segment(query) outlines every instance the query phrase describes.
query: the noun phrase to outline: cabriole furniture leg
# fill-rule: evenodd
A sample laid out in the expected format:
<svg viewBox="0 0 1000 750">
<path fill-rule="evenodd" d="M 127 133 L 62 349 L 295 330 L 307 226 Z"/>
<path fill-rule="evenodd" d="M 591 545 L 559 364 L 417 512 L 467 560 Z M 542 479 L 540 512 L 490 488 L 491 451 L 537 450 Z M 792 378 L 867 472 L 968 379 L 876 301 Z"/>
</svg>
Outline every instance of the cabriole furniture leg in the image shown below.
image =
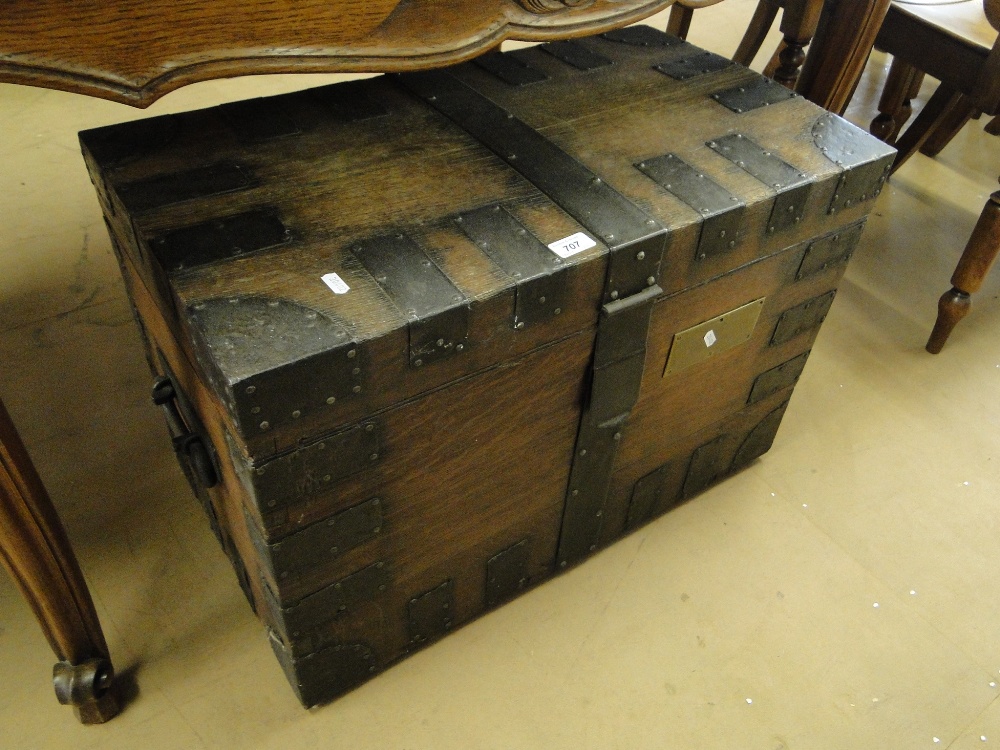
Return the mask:
<svg viewBox="0 0 1000 750">
<path fill-rule="evenodd" d="M 61 703 L 73 705 L 78 717 L 83 724 L 103 723 L 118 714 L 118 704 L 112 689 L 113 671 L 104 637 L 87 587 L 61 523 L 4 406 L 0 401 L 0 556 L 30 605 L 58 660 L 52 672 L 57 698 Z"/>
</svg>

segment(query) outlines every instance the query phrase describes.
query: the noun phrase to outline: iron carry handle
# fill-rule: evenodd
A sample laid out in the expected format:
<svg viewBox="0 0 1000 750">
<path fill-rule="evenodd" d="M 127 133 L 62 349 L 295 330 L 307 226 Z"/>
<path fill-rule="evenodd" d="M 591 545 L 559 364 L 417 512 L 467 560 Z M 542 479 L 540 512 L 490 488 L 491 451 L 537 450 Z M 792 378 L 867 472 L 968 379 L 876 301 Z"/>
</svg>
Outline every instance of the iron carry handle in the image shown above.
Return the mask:
<svg viewBox="0 0 1000 750">
<path fill-rule="evenodd" d="M 206 488 L 211 488 L 218 484 L 218 476 L 209 452 L 202 437 L 188 427 L 177 407 L 177 392 L 170 377 L 159 377 L 154 380 L 152 391 L 152 399 L 155 404 L 163 408 L 173 440 L 174 447 L 178 454 L 186 458 L 196 478 Z"/>
</svg>

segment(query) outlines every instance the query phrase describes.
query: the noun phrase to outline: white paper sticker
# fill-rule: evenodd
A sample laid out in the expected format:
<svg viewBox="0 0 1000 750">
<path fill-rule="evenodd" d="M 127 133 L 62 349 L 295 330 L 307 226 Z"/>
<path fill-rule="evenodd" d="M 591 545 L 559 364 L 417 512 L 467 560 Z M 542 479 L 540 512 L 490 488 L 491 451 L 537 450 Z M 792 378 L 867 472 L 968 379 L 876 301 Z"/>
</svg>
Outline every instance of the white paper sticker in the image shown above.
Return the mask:
<svg viewBox="0 0 1000 750">
<path fill-rule="evenodd" d="M 584 233 L 579 232 L 577 233 L 548 245 L 549 249 L 562 258 L 567 258 L 593 247 L 597 244 L 593 239 Z"/>
<path fill-rule="evenodd" d="M 706 347 L 710 347 L 714 345 L 718 340 L 716 335 L 713 330 L 709 330 L 704 337 L 704 340 Z"/>
<path fill-rule="evenodd" d="M 322 279 L 335 294 L 344 294 L 348 292 L 350 288 L 337 273 L 330 273 L 322 276 Z"/>
</svg>

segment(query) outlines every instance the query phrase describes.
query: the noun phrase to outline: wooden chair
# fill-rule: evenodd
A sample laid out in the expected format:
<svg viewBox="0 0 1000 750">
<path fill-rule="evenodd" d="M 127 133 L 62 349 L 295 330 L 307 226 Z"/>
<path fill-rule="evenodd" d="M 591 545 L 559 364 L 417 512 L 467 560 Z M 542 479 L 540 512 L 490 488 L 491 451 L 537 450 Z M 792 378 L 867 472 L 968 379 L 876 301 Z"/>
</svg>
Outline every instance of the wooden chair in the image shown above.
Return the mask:
<svg viewBox="0 0 1000 750">
<path fill-rule="evenodd" d="M 936 6 L 891 5 L 874 44 L 894 57 L 879 106 L 880 113 L 871 124 L 873 134 L 895 144 L 899 152 L 893 166 L 896 171 L 918 150 L 934 156 L 970 118 L 980 112 L 992 116 L 1000 113 L 1000 44 L 996 32 L 1000 27 L 1000 0 Z M 998 190 L 988 201 L 951 280 L 953 287 L 940 298 L 937 320 L 926 347 L 930 353 L 939 353 L 956 325 L 971 309 L 971 295 L 979 290 L 1000 249 L 1000 194 Z M 939 85 L 913 123 L 897 138 L 910 113 L 909 101 L 915 94 L 925 73 L 939 80 Z"/>
<path fill-rule="evenodd" d="M 805 50 L 815 34 L 823 6 L 823 0 L 760 0 L 747 29 L 733 57 L 734 62 L 749 66 L 759 51 L 780 10 L 784 10 L 780 28 L 784 35 L 780 48 L 763 72 L 791 89 L 795 87 L 801 67 L 806 58 Z M 695 10 L 717 4 L 723 0 L 679 0 L 672 6 L 666 31 L 686 39 Z"/>
</svg>

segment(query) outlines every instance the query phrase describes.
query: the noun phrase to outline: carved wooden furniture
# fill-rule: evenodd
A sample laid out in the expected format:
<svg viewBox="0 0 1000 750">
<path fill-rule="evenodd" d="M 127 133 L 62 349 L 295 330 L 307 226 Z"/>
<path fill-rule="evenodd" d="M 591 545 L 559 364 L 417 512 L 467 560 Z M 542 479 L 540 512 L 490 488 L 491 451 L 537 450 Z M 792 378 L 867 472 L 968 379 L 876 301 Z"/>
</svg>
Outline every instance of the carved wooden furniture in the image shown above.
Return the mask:
<svg viewBox="0 0 1000 750">
<path fill-rule="evenodd" d="M 140 13 L 126 4 L 89 0 L 10 0 L 0 14 L 0 81 L 62 89 L 144 107 L 169 91 L 195 81 L 254 73 L 357 71 L 396 71 L 431 67 L 468 58 L 509 38 L 543 40 L 583 35 L 629 24 L 670 5 L 672 0 L 426 0 L 402 3 L 397 0 L 303 0 L 295 4 L 266 0 L 220 0 L 210 3 L 181 0 L 145 2 Z M 34 608 L 58 658 L 79 666 L 108 656 L 90 599 L 54 510 L 10 421 L 5 418 L 0 433 L 5 478 L 0 498 L 5 521 L 0 541 L 5 559 Z M 816 74 L 799 80 L 799 90 L 815 102 L 838 110 L 845 101 L 840 70 L 859 71 L 867 52 L 863 39 L 889 0 L 826 0 L 835 32 L 823 36 L 822 22 L 804 73 L 815 59 Z M 56 674 L 60 699 L 86 703 L 90 700 L 80 681 Z M 102 666 L 91 675 L 92 697 L 102 697 L 112 669 Z M 112 711 L 104 705 L 80 710 L 83 721 L 99 721 Z"/>
<path fill-rule="evenodd" d="M 898 152 L 892 171 L 897 170 L 918 150 L 934 156 L 975 113 L 997 115 L 1000 110 L 1000 43 L 995 30 L 1000 27 L 1000 0 L 936 6 L 891 5 L 874 45 L 894 57 L 879 107 L 880 113 L 870 126 L 873 133 L 896 145 Z M 926 347 L 930 353 L 939 353 L 957 323 L 967 315 L 971 307 L 971 295 L 979 290 L 1000 248 L 1000 193 L 994 193 L 987 203 L 951 280 L 953 287 L 940 298 L 938 316 Z M 909 100 L 916 94 L 925 73 L 941 82 L 916 119 L 897 137 L 910 114 Z"/>
<path fill-rule="evenodd" d="M 104 637 L 89 593 L 60 521 L 4 406 L 0 401 L 0 556 L 33 610 L 52 649 L 59 660 L 53 672 L 57 697 L 61 703 L 72 704 L 83 723 L 100 723 L 113 717 L 118 711 L 115 695 L 111 690 L 113 671 Z"/>
</svg>

